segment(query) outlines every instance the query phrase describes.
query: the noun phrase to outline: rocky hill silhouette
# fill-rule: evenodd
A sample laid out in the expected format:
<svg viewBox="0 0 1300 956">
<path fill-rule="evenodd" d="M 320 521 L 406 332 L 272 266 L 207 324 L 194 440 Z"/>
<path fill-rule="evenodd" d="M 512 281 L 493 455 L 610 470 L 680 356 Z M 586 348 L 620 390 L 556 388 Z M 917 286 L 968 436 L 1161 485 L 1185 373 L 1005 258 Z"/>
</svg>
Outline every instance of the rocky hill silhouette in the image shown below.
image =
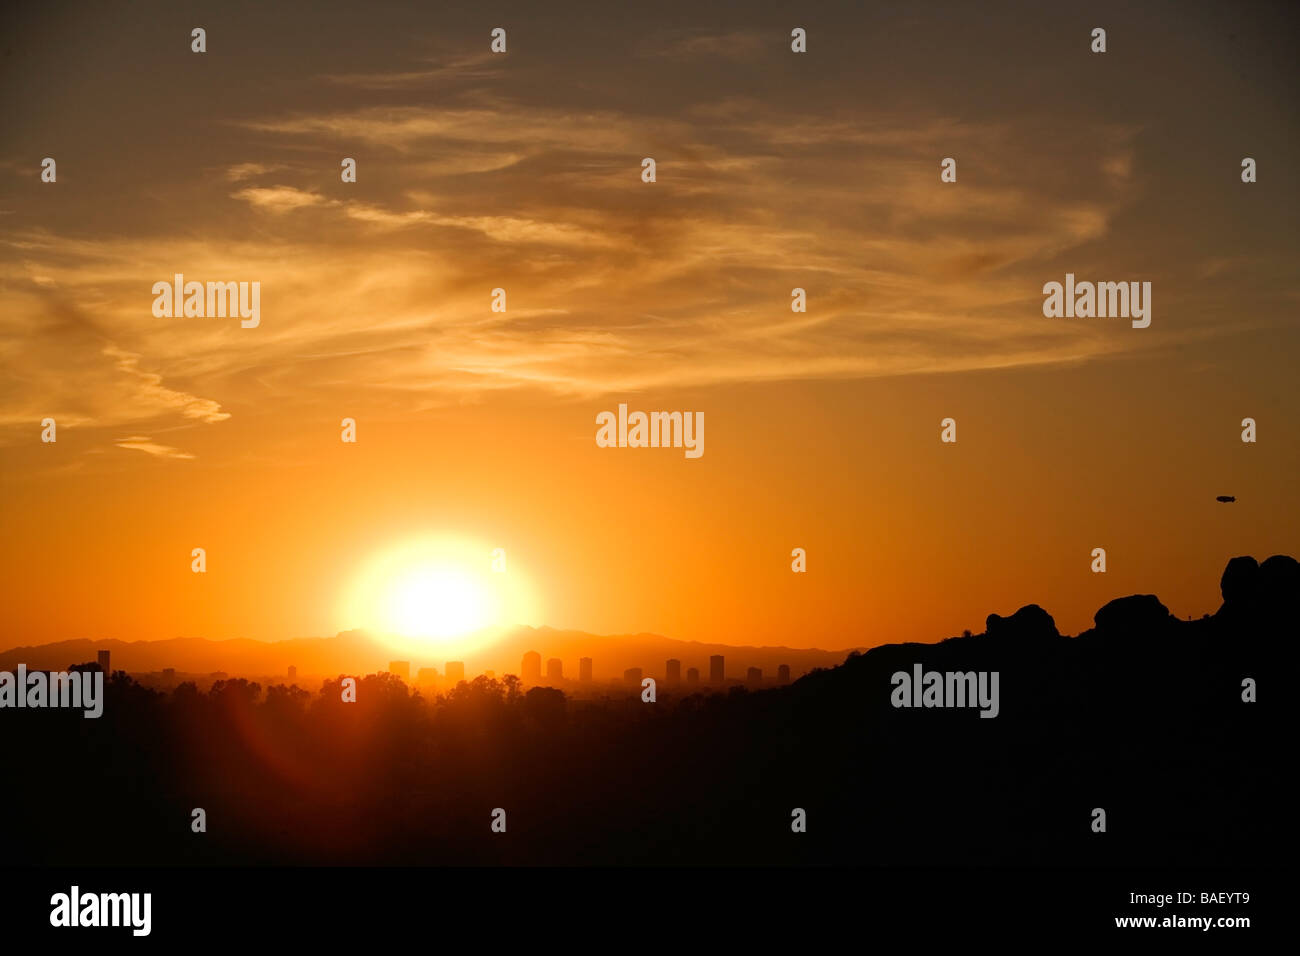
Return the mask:
<svg viewBox="0 0 1300 956">
<path fill-rule="evenodd" d="M 1179 621 L 1152 594 L 1121 597 L 1098 610 L 1094 627 L 1073 638 L 1060 635 L 1048 611 L 1030 604 L 1007 616 L 989 615 L 984 634 L 879 647 L 777 689 L 706 694 L 661 693 L 659 700 L 567 701 L 560 691 L 480 678 L 428 701 L 388 674 L 360 680 L 356 704 L 342 703 L 337 680 L 315 695 L 297 688 L 221 680 L 206 694 L 187 684 L 164 696 L 115 673 L 100 721 L 65 712 L 0 711 L 0 744 L 12 766 L 26 768 L 21 784 L 0 790 L 0 812 L 10 826 L 7 847 L 16 863 L 766 863 L 1146 865 L 1247 865 L 1281 862 L 1285 844 L 1279 825 L 1290 756 L 1280 731 L 1300 587 L 1300 565 L 1291 557 L 1232 558 L 1221 579 L 1222 608 L 1198 621 Z M 896 707 L 896 674 L 998 673 L 998 716 L 982 718 L 978 707 Z M 508 812 L 508 836 L 489 832 L 489 814 L 498 806 Z M 207 810 L 208 833 L 190 833 L 190 811 Z M 807 832 L 791 831 L 796 810 L 806 813 Z"/>
</svg>

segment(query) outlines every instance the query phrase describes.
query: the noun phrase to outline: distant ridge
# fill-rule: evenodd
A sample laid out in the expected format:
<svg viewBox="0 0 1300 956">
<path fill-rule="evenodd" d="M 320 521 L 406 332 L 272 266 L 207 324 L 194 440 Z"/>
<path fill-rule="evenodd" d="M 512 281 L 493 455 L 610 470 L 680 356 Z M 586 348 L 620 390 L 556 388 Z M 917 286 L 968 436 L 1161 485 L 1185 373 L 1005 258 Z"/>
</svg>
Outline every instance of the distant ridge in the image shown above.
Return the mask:
<svg viewBox="0 0 1300 956">
<path fill-rule="evenodd" d="M 23 646 L 0 652 L 0 669 L 10 670 L 21 662 L 32 668 L 61 669 L 75 663 L 94 661 L 98 650 L 110 650 L 112 669 L 139 673 L 174 668 L 180 672 L 206 674 L 220 671 L 233 676 L 261 677 L 286 673 L 289 666 L 296 666 L 300 675 L 334 676 L 343 673 L 371 673 L 383 671 L 398 653 L 364 631 L 352 630 L 327 638 L 302 638 L 273 642 L 243 638 L 224 640 L 179 638 L 156 641 L 134 641 L 77 639 L 32 646 Z M 853 648 L 834 650 L 732 645 L 678 640 L 654 634 L 594 635 L 582 631 L 523 626 L 508 630 L 493 645 L 463 657 L 468 677 L 487 670 L 519 674 L 522 655 L 530 650 L 563 660 L 565 677 L 577 677 L 579 657 L 593 657 L 596 679 L 613 679 L 632 667 L 641 667 L 647 676 L 661 675 L 669 658 L 681 660 L 683 675 L 689 667 L 698 667 L 707 676 L 710 655 L 723 654 L 728 678 L 743 678 L 748 667 L 760 667 L 766 676 L 774 676 L 779 664 L 789 664 L 795 677 L 818 667 L 831 667 L 843 662 Z M 412 674 L 420 667 L 434 667 L 442 674 L 446 661 L 445 652 L 434 649 L 426 657 L 411 656 Z"/>
</svg>

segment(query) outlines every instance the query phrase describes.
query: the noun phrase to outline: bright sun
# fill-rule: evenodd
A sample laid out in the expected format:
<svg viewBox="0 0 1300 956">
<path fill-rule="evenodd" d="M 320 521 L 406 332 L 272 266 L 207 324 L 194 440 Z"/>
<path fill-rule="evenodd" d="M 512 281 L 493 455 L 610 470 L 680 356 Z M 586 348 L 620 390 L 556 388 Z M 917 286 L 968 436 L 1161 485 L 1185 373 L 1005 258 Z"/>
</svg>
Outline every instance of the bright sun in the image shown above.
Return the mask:
<svg viewBox="0 0 1300 956">
<path fill-rule="evenodd" d="M 445 638 L 457 636 L 488 626 L 496 616 L 491 597 L 472 576 L 457 568 L 430 564 L 413 568 L 393 581 L 388 590 L 386 621 L 387 628 L 400 636 L 415 638 Z"/>
<path fill-rule="evenodd" d="M 344 598 L 341 612 L 345 627 L 360 627 L 387 641 L 397 650 L 419 657 L 422 652 L 465 653 L 494 640 L 501 628 L 536 621 L 538 609 L 530 585 L 517 564 L 504 553 L 473 541 L 444 537 L 430 537 L 409 541 L 377 555 L 365 565 Z"/>
</svg>

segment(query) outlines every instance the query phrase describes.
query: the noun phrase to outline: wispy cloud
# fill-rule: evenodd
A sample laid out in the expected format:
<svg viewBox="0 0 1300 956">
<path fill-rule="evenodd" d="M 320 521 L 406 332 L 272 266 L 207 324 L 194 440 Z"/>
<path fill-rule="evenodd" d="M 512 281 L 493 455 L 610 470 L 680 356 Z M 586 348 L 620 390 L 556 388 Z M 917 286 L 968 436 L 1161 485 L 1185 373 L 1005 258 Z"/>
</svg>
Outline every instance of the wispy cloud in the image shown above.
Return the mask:
<svg viewBox="0 0 1300 956">
<path fill-rule="evenodd" d="M 135 398 L 143 405 L 161 411 L 175 411 L 185 418 L 211 424 L 230 418 L 230 414 L 222 410 L 219 403 L 167 387 L 163 383 L 163 375 L 143 370 L 139 366 L 142 357 L 110 345 L 104 348 L 104 353 L 114 359 L 116 368 L 123 373 Z"/>
<path fill-rule="evenodd" d="M 149 437 L 137 436 L 119 439 L 114 443 L 119 448 L 135 450 L 157 457 L 164 458 L 193 460 L 196 456 L 171 447 L 153 442 Z"/>
<path fill-rule="evenodd" d="M 269 164 L 248 162 L 230 166 L 224 171 L 225 178 L 231 182 L 240 182 L 273 172 L 283 168 L 282 164 Z"/>
<path fill-rule="evenodd" d="M 335 85 L 373 91 L 389 91 L 415 89 L 446 83 L 468 84 L 500 76 L 504 70 L 500 57 L 487 51 L 477 54 L 464 54 L 448 56 L 435 60 L 426 60 L 430 65 L 422 69 L 364 73 L 328 74 L 322 76 L 321 80 Z"/>
<path fill-rule="evenodd" d="M 1115 224 L 1142 196 L 1134 172 L 1137 129 L 1070 116 L 1012 125 L 826 105 L 813 114 L 726 96 L 665 116 L 517 102 L 480 91 L 439 105 L 381 105 L 227 118 L 259 160 L 230 166 L 201 232 L 160 229 L 149 235 L 84 237 L 41 230 L 14 231 L 3 240 L 14 254 L 0 269 L 0 326 L 9 342 L 0 364 L 22 368 L 17 380 L 50 394 L 35 368 L 78 368 L 80 398 L 67 391 L 66 412 L 116 427 L 128 422 L 220 423 L 250 386 L 271 391 L 283 405 L 318 400 L 321 389 L 366 390 L 404 403 L 449 401 L 501 389 L 543 389 L 564 397 L 657 387 L 942 372 L 1084 360 L 1147 347 L 1141 336 L 1115 336 L 1097 324 L 1046 322 L 1041 317 L 1041 283 L 1059 272 L 1103 264 Z M 149 286 L 177 272 L 196 278 L 262 282 L 262 323 L 255 331 L 221 320 L 154 319 Z M 753 37 L 673 36 L 668 46 L 687 56 L 717 46 L 752 50 Z M 335 82 L 382 91 L 429 77 L 408 71 L 393 77 L 336 76 Z M 27 421 L 36 410 L 14 387 L 0 392 L 0 422 Z M 939 159 L 958 156 L 959 184 L 939 184 Z M 340 155 L 358 156 L 358 183 L 339 182 Z M 67 336 L 69 302 L 79 303 L 86 333 Z M 790 291 L 807 289 L 809 312 L 791 313 Z M 658 161 L 658 183 L 640 181 L 641 158 Z M 508 311 L 490 311 L 491 289 L 507 289 Z M 1161 340 L 1198 333 L 1187 323 Z M 344 155 L 320 142 L 353 144 Z M 1158 300 L 1173 309 L 1176 290 Z"/>
<path fill-rule="evenodd" d="M 326 202 L 322 197 L 306 191 L 286 186 L 275 186 L 271 187 L 249 187 L 232 194 L 232 197 L 247 202 L 255 207 L 275 213 L 280 213 Z"/>
<path fill-rule="evenodd" d="M 744 60 L 754 57 L 766 49 L 780 50 L 782 42 L 781 34 L 768 35 L 752 31 L 736 31 L 720 33 L 711 33 L 699 30 L 666 30 L 649 35 L 638 42 L 638 56 L 681 57 L 715 57 L 733 60 Z"/>
</svg>

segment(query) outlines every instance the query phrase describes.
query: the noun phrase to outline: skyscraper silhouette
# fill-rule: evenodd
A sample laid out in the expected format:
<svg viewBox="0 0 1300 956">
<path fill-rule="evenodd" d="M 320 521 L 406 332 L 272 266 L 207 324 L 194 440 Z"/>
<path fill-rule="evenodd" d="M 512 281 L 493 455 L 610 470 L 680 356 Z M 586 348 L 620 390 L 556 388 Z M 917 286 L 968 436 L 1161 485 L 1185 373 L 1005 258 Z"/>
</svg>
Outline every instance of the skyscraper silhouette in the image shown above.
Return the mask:
<svg viewBox="0 0 1300 956">
<path fill-rule="evenodd" d="M 712 655 L 710 658 L 710 683 L 715 684 L 720 684 L 724 682 L 724 657 L 721 655 Z"/>
<path fill-rule="evenodd" d="M 588 657 L 581 657 L 579 663 L 579 681 L 588 682 L 592 680 L 592 658 Z"/>
<path fill-rule="evenodd" d="M 555 658 L 547 659 L 546 666 L 547 681 L 558 681 L 562 680 L 562 663 L 561 659 Z"/>
<path fill-rule="evenodd" d="M 106 650 L 100 650 L 97 655 L 97 659 L 99 667 L 106 677 L 111 673 L 110 660 L 110 651 Z"/>
<path fill-rule="evenodd" d="M 681 677 L 681 661 L 676 659 L 669 659 L 666 663 L 666 683 L 671 684 L 675 684 L 680 683 Z"/>
<path fill-rule="evenodd" d="M 530 650 L 523 655 L 521 666 L 521 678 L 526 683 L 538 683 L 541 678 L 541 665 L 542 659 L 540 653 Z"/>
<path fill-rule="evenodd" d="M 700 672 L 698 668 L 692 667 L 687 669 L 687 684 L 698 684 L 700 676 Z"/>
<path fill-rule="evenodd" d="M 790 666 L 787 664 L 781 664 L 778 668 L 778 682 L 783 683 L 790 683 L 791 673 Z"/>
<path fill-rule="evenodd" d="M 624 678 L 627 683 L 637 685 L 641 684 L 643 673 L 641 668 L 630 668 L 624 671 Z"/>
<path fill-rule="evenodd" d="M 749 667 L 747 670 L 747 675 L 746 677 L 747 683 L 753 684 L 760 683 L 762 679 L 762 670 L 757 667 Z"/>
</svg>

